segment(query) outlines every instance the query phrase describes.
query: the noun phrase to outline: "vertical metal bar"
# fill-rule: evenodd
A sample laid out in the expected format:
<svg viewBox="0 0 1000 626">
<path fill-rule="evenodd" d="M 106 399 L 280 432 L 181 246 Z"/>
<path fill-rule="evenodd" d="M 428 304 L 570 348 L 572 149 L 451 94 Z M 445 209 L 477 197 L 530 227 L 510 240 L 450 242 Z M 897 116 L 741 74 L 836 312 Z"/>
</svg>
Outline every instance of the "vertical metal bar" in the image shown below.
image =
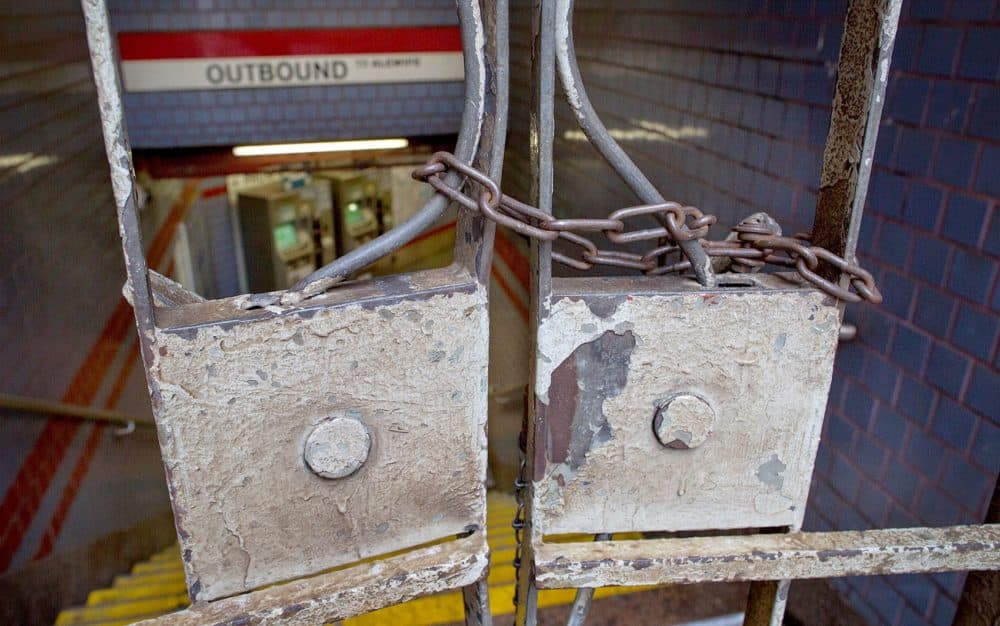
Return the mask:
<svg viewBox="0 0 1000 626">
<path fill-rule="evenodd" d="M 553 144 L 555 125 L 554 109 L 555 61 L 555 24 L 556 0 L 534 0 L 532 6 L 532 43 L 530 135 L 533 204 L 545 213 L 552 214 L 553 176 Z M 537 343 L 533 342 L 530 362 L 528 415 L 524 425 L 525 431 L 527 473 L 524 490 L 526 527 L 521 535 L 521 562 L 516 583 L 518 602 L 515 614 L 515 625 L 520 626 L 534 626 L 537 619 L 537 589 L 534 582 L 534 557 L 531 541 L 542 532 L 534 524 L 532 512 L 533 488 L 535 476 L 535 455 L 540 449 L 535 443 L 540 407 L 535 395 L 534 384 L 537 355 Z M 538 328 L 548 313 L 551 290 L 551 242 L 532 239 L 530 251 L 531 259 L 531 307 L 534 312 L 531 322 L 531 336 L 537 338 Z"/>
<path fill-rule="evenodd" d="M 118 68 L 116 49 L 105 0 L 82 0 L 82 5 L 100 113 L 103 135 L 110 172 L 128 281 L 132 294 L 132 302 L 138 329 L 142 357 L 147 369 L 152 360 L 155 321 L 152 295 L 138 215 L 136 181 L 125 123 L 122 93 Z M 150 393 L 154 411 L 158 408 L 159 393 L 150 385 Z"/>
<path fill-rule="evenodd" d="M 830 127 L 824 153 L 823 167 L 812 234 L 812 242 L 848 259 L 854 257 L 867 190 L 888 79 L 890 63 L 902 0 L 851 0 L 848 7 L 840 54 Z M 836 268 L 822 267 L 824 277 L 831 280 L 838 279 Z"/>
<path fill-rule="evenodd" d="M 1000 571 L 971 571 L 967 577 L 954 622 L 954 626 L 994 626 L 1000 623 Z M 996 483 L 987 514 L 984 523 L 993 524 L 1000 523 L 1000 479 Z"/>
<path fill-rule="evenodd" d="M 462 590 L 466 626 L 492 626 L 492 617 L 490 612 L 489 595 L 488 585 L 485 577 L 475 583 L 465 586 Z"/>
<path fill-rule="evenodd" d="M 583 626 L 586 622 L 593 599 L 595 588 L 589 587 L 578 588 L 567 621 L 567 626 Z M 595 541 L 607 541 L 611 539 L 612 534 L 608 533 L 600 533 L 595 536 Z"/>
<path fill-rule="evenodd" d="M 508 0 L 484 0 L 479 3 L 485 42 L 481 57 L 485 60 L 483 81 L 484 93 L 480 141 L 473 165 L 500 185 L 501 179 L 508 118 L 509 96 L 509 11 Z M 488 282 L 491 263 L 495 224 L 480 214 L 467 211 L 460 211 L 456 231 L 455 262 L 471 271 L 480 283 Z"/>
<path fill-rule="evenodd" d="M 588 617 L 594 594 L 596 588 L 588 587 L 578 588 L 567 620 L 567 626 L 584 626 Z"/>
<path fill-rule="evenodd" d="M 509 21 L 508 0 L 483 0 L 480 5 L 485 36 L 484 67 L 485 93 L 481 137 L 475 165 L 499 184 L 502 171 L 507 123 L 509 84 Z M 489 279 L 495 225 L 480 215 L 462 210 L 456 232 L 456 262 L 463 265 L 473 272 L 480 283 L 486 283 Z M 487 578 L 485 573 L 480 580 L 462 589 L 466 626 L 492 626 Z M 476 241 L 475 245 L 466 245 L 462 242 L 468 237 Z"/>
<path fill-rule="evenodd" d="M 790 580 L 781 581 L 764 581 L 751 583 L 744 622 L 744 626 L 782 626 L 790 585 Z"/>
</svg>

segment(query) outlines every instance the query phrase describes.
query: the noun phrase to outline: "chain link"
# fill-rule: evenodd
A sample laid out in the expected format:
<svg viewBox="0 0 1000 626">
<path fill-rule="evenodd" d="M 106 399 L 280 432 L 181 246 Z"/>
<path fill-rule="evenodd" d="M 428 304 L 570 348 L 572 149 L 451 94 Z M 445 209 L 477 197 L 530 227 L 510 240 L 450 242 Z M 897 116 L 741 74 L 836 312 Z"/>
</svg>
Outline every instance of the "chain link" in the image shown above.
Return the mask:
<svg viewBox="0 0 1000 626">
<path fill-rule="evenodd" d="M 517 608 L 519 600 L 520 576 L 523 533 L 526 525 L 525 510 L 524 490 L 527 485 L 526 468 L 527 468 L 525 452 L 521 449 L 521 460 L 518 475 L 514 482 L 516 506 L 514 518 L 511 524 L 514 531 L 515 543 L 514 558 L 512 564 L 515 570 L 515 582 L 513 604 Z"/>
<path fill-rule="evenodd" d="M 829 295 L 847 302 L 867 301 L 878 304 L 883 300 L 871 274 L 859 266 L 823 248 L 811 246 L 806 235 L 782 236 L 780 228 L 770 217 L 751 216 L 733 228 L 733 234 L 724 241 L 706 240 L 709 229 L 717 221 L 715 216 L 675 202 L 634 206 L 616 210 L 604 219 L 558 219 L 536 208 L 503 194 L 493 180 L 445 151 L 431 156 L 427 163 L 413 172 L 413 177 L 429 184 L 436 190 L 467 209 L 480 212 L 489 219 L 527 237 L 550 241 L 561 239 L 579 248 L 576 257 L 553 251 L 552 260 L 584 272 L 599 264 L 643 271 L 647 275 L 673 274 L 690 269 L 690 263 L 684 259 L 670 261 L 669 256 L 681 252 L 677 242 L 698 240 L 709 257 L 719 258 L 731 271 L 742 273 L 756 272 L 766 265 L 775 265 L 795 270 L 802 279 Z M 580 233 L 600 233 L 613 244 L 655 241 L 656 245 L 643 254 L 614 249 L 601 249 L 590 239 Z M 475 198 L 444 183 L 443 176 L 449 170 L 462 174 L 480 187 L 479 197 Z M 846 277 L 846 287 L 824 279 L 817 270 L 824 264 L 833 267 Z M 627 221 L 642 216 L 652 216 L 661 226 L 634 230 L 628 230 Z"/>
</svg>

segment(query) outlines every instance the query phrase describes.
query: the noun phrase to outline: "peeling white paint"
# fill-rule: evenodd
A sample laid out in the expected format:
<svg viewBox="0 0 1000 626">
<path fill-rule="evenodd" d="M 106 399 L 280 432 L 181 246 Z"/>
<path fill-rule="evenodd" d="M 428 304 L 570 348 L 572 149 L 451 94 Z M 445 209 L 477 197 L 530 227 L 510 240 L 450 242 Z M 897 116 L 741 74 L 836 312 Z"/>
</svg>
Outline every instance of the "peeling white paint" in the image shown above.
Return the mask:
<svg viewBox="0 0 1000 626">
<path fill-rule="evenodd" d="M 189 580 L 197 601 L 219 598 L 462 532 L 469 524 L 485 526 L 485 500 L 488 321 L 485 288 L 476 291 L 409 300 L 390 306 L 367 308 L 358 304 L 299 313 L 295 308 L 282 307 L 283 314 L 228 326 L 210 325 L 183 332 L 157 331 L 157 351 L 151 371 L 159 384 L 163 406 L 158 417 L 163 457 L 170 470 L 169 478 Z M 354 474 L 334 480 L 319 477 L 308 468 L 303 457 L 306 438 L 316 425 L 335 414 L 362 420 L 370 433 L 370 455 Z"/>
<path fill-rule="evenodd" d="M 552 300 L 550 314 L 538 327 L 537 397 L 552 409 L 552 374 L 576 349 L 610 331 L 617 333 L 627 325 L 635 340 L 625 388 L 603 402 L 603 412 L 613 437 L 588 451 L 582 464 L 567 473 L 561 464 L 549 464 L 534 491 L 535 530 L 540 534 L 695 530 L 779 526 L 798 527 L 803 514 L 825 408 L 839 326 L 839 311 L 817 291 L 757 289 L 688 290 L 673 294 L 624 296 L 617 308 L 601 318 L 581 299 L 565 297 Z M 703 444 L 693 449 L 668 449 L 657 440 L 652 424 L 656 410 L 666 398 L 685 392 L 706 399 L 717 416 Z M 777 280 L 760 276 L 757 281 L 768 284 Z M 547 417 L 549 428 L 559 420 Z"/>
</svg>

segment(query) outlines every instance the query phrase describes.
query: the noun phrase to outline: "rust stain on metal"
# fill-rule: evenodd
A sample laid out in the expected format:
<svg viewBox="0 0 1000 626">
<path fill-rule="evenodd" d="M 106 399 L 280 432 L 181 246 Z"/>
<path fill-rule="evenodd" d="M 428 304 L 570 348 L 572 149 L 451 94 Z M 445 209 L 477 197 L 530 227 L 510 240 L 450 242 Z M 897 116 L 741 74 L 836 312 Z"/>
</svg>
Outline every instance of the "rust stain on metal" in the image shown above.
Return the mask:
<svg viewBox="0 0 1000 626">
<path fill-rule="evenodd" d="M 610 439 L 611 431 L 603 412 L 604 401 L 619 394 L 626 382 L 630 355 L 635 346 L 635 340 L 630 332 L 620 335 L 608 331 L 595 340 L 581 345 L 553 371 L 548 415 L 548 457 L 551 464 L 565 464 L 570 473 L 584 464 L 586 454 Z"/>
<path fill-rule="evenodd" d="M 886 529 L 880 530 L 700 537 L 630 541 L 545 544 L 535 547 L 537 580 L 540 588 L 584 587 L 618 585 L 640 585 L 718 581 L 769 580 L 946 571 L 970 569 L 1000 569 L 1000 524 L 940 528 Z M 637 569 L 636 561 L 644 566 Z"/>
<path fill-rule="evenodd" d="M 605 294 L 555 292 L 549 314 L 539 325 L 535 390 L 539 401 L 546 402 L 541 441 L 547 449 L 546 465 L 534 487 L 534 534 L 670 531 L 800 525 L 803 514 L 831 376 L 840 314 L 819 291 L 790 288 L 776 276 L 758 275 L 753 286 L 704 291 L 689 288 L 682 279 L 664 279 L 652 293 L 636 293 L 623 299 L 602 317 L 595 314 L 588 300 L 606 298 Z M 678 411 L 678 424 L 659 440 L 653 418 L 655 410 L 680 396 L 689 396 L 702 411 Z M 663 443 L 685 448 L 665 451 Z"/>
<path fill-rule="evenodd" d="M 848 7 L 844 31 L 852 35 L 842 43 L 838 65 L 838 78 L 833 99 L 830 129 L 826 144 L 815 219 L 812 231 L 813 242 L 837 254 L 845 254 L 852 209 L 862 167 L 863 145 L 868 124 L 879 56 L 879 40 L 882 28 L 883 14 L 880 2 L 851 2 Z M 836 268 L 823 266 L 818 271 L 827 280 L 835 280 L 839 274 Z"/>
</svg>

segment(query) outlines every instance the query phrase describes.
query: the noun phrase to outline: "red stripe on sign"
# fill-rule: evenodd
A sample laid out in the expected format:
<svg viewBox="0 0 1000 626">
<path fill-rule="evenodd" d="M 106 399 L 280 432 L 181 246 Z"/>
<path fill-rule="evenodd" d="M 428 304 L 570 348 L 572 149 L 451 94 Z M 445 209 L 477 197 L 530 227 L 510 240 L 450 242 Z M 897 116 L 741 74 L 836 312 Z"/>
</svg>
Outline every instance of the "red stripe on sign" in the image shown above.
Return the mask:
<svg viewBox="0 0 1000 626">
<path fill-rule="evenodd" d="M 461 35 L 458 26 L 385 28 L 212 31 L 165 32 L 135 32 L 119 33 L 118 40 L 121 57 L 123 61 L 146 60 L 277 56 L 437 52 L 461 52 Z"/>
</svg>

